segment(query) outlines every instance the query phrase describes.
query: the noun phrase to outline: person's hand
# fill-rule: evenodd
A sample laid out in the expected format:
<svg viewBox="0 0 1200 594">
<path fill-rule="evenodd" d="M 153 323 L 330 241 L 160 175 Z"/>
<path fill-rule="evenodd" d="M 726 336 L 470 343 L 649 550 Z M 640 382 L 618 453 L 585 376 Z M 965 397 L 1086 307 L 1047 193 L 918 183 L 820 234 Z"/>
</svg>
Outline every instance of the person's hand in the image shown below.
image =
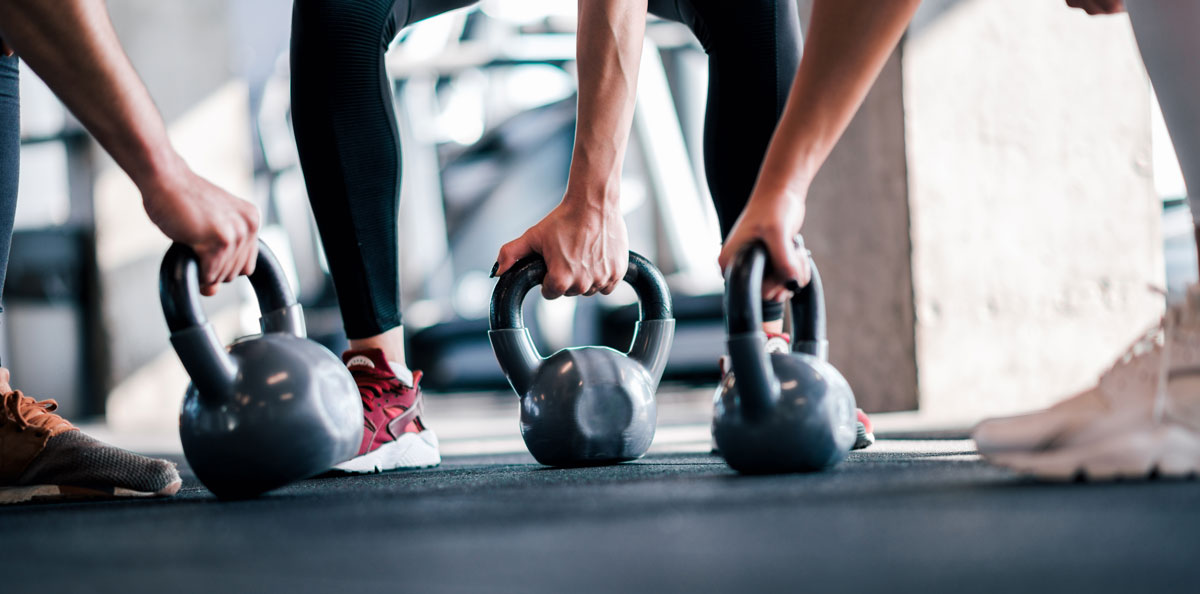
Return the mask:
<svg viewBox="0 0 1200 594">
<path fill-rule="evenodd" d="M 242 274 L 250 275 L 255 269 L 258 245 L 256 237 L 259 226 L 259 214 L 255 205 L 231 195 L 185 167 L 179 179 L 164 183 L 156 183 L 142 190 L 145 209 L 151 220 L 169 239 L 191 246 L 199 258 L 201 292 L 209 297 L 217 293 L 218 283 L 229 282 Z"/>
<path fill-rule="evenodd" d="M 626 226 L 618 208 L 602 208 L 585 202 L 563 200 L 554 210 L 518 238 L 504 245 L 499 252 L 495 275 L 501 275 L 522 258 L 532 253 L 541 254 L 546 263 L 547 273 L 542 283 L 542 293 L 545 298 L 552 299 L 562 296 L 592 295 L 596 293 L 610 294 L 624 277 L 628 266 L 628 239 Z"/>
<path fill-rule="evenodd" d="M 14 391 L 10 384 L 11 379 L 9 369 L 0 366 L 0 394 L 7 394 Z"/>
<path fill-rule="evenodd" d="M 1125 11 L 1124 0 L 1066 0 L 1066 3 L 1069 7 L 1083 9 L 1088 15 L 1103 15 L 1119 13 Z"/>
<path fill-rule="evenodd" d="M 809 264 L 802 247 L 796 245 L 795 240 L 803 223 L 805 214 L 805 204 L 802 198 L 781 193 L 760 192 L 758 188 L 739 217 L 723 246 L 719 258 L 721 270 L 726 270 L 743 247 L 754 240 L 761 240 L 766 246 L 769 259 L 769 272 L 763 280 L 763 297 L 768 300 L 781 301 L 789 297 L 790 291 L 806 285 L 810 278 Z"/>
</svg>

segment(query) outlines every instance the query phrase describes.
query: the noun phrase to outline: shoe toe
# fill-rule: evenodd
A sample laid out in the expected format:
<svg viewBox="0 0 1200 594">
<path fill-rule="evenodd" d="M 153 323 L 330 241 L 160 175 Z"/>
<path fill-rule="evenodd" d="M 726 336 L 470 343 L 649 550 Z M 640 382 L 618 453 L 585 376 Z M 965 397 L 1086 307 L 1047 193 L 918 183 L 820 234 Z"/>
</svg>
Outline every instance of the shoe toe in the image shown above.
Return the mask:
<svg viewBox="0 0 1200 594">
<path fill-rule="evenodd" d="M 983 456 L 1013 451 L 1020 451 L 1025 449 L 1026 439 L 1020 423 L 1014 418 L 997 418 L 984 420 L 975 426 L 971 433 L 971 438 L 975 441 L 978 452 Z"/>
<path fill-rule="evenodd" d="M 974 427 L 971 435 L 980 454 L 984 456 L 1009 452 L 1026 452 L 1038 450 L 1062 432 L 1063 426 L 1071 420 L 1051 409 L 1034 413 L 1008 417 L 1002 417 L 984 420 Z"/>
</svg>

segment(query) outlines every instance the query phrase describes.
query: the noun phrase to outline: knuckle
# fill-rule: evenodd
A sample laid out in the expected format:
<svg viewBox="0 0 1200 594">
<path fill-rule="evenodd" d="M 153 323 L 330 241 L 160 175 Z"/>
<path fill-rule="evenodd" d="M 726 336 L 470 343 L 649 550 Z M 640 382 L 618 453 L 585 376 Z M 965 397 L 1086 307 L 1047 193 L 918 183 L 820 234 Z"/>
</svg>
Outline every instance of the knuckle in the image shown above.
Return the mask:
<svg viewBox="0 0 1200 594">
<path fill-rule="evenodd" d="M 503 245 L 499 251 L 499 257 L 501 261 L 515 259 L 515 255 L 516 249 L 512 241 Z"/>
<path fill-rule="evenodd" d="M 543 283 L 543 293 L 545 294 L 562 295 L 569 288 L 570 284 L 569 282 L 557 277 L 547 277 Z"/>
</svg>

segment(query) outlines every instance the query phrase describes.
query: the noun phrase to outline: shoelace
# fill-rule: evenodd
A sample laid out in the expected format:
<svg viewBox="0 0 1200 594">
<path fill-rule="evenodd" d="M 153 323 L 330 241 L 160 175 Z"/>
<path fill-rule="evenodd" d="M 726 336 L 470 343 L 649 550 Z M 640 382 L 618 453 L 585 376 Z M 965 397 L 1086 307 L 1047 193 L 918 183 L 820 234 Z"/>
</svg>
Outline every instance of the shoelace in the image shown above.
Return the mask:
<svg viewBox="0 0 1200 594">
<path fill-rule="evenodd" d="M 1159 366 L 1155 398 L 1152 413 L 1154 422 L 1159 425 L 1166 420 L 1188 427 L 1193 431 L 1200 432 L 1200 422 L 1193 416 L 1173 409 L 1168 390 L 1168 384 L 1170 377 L 1170 348 L 1174 340 L 1174 335 L 1179 325 L 1186 322 L 1185 317 L 1189 308 L 1194 309 L 1194 305 L 1186 301 L 1177 307 L 1169 307 L 1164 318 L 1163 328 L 1164 342 L 1162 355 Z M 1190 294 L 1186 299 L 1191 299 Z"/>
<path fill-rule="evenodd" d="M 54 413 L 58 406 L 56 401 L 51 399 L 39 401 L 24 395 L 21 391 L 17 390 L 2 395 L 2 410 L 5 418 L 16 425 L 19 431 L 30 429 L 47 434 L 62 426 L 72 426 L 67 420 Z"/>
<path fill-rule="evenodd" d="M 1103 375 L 1106 375 L 1132 362 L 1142 355 L 1152 352 L 1157 346 L 1164 346 L 1168 338 L 1166 330 L 1169 323 L 1173 326 L 1174 318 L 1182 313 L 1177 309 L 1168 305 L 1162 318 L 1157 325 L 1150 328 L 1141 336 L 1134 340 L 1122 353 Z M 1152 292 L 1158 294 L 1166 300 L 1167 292 L 1160 287 L 1148 284 L 1147 289 Z M 1169 362 L 1164 352 L 1163 361 Z"/>
<path fill-rule="evenodd" d="M 404 387 L 397 378 L 377 369 L 366 367 L 356 367 L 350 369 L 352 377 L 356 379 L 364 407 L 367 411 L 373 411 L 372 401 L 377 398 L 382 398 L 386 392 L 398 391 Z"/>
<path fill-rule="evenodd" d="M 1114 364 L 1113 369 L 1126 364 L 1143 354 L 1151 351 L 1157 346 L 1161 346 L 1155 383 L 1155 391 L 1152 409 L 1152 420 L 1155 425 L 1159 425 L 1169 416 L 1173 420 L 1193 427 L 1194 424 L 1176 414 L 1172 414 L 1169 407 L 1169 392 L 1168 387 L 1170 376 L 1171 348 L 1177 327 L 1182 320 L 1189 304 L 1185 303 L 1175 306 L 1168 304 L 1159 325 L 1149 331 L 1130 346 L 1119 360 Z M 1159 287 L 1151 286 L 1152 291 L 1158 293 L 1166 300 L 1167 292 Z"/>
</svg>

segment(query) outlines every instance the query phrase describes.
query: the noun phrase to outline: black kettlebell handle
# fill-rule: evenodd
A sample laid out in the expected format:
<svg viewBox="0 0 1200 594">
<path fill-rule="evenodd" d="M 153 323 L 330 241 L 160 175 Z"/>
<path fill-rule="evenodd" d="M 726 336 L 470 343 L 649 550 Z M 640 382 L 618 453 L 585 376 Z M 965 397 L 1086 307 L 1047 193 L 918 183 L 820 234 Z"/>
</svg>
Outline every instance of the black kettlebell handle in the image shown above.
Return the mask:
<svg viewBox="0 0 1200 594">
<path fill-rule="evenodd" d="M 186 245 L 175 243 L 167 251 L 160 269 L 160 298 L 167 323 L 171 333 L 171 343 L 201 396 L 213 402 L 219 402 L 233 397 L 233 387 L 239 372 L 238 364 L 225 349 L 200 305 L 198 258 L 194 251 Z M 260 241 L 255 271 L 249 278 L 256 294 L 261 314 L 260 323 L 264 333 L 281 332 L 305 337 L 304 318 L 300 307 L 291 291 L 281 267 L 269 248 Z"/>
<path fill-rule="evenodd" d="M 532 288 L 542 283 L 547 271 L 546 262 L 538 255 L 532 255 L 522 259 L 502 275 L 494 291 L 490 311 L 490 326 L 491 330 L 524 329 L 522 306 L 525 297 Z M 623 280 L 634 288 L 639 300 L 639 321 L 666 320 L 673 318 L 670 294 L 665 280 L 660 271 L 643 256 L 631 251 L 629 255 L 629 266 Z"/>
<path fill-rule="evenodd" d="M 502 275 L 494 290 L 491 303 L 489 339 L 502 369 L 518 395 L 524 395 L 530 388 L 543 360 L 523 322 L 522 307 L 525 296 L 535 286 L 542 282 L 548 269 L 540 256 L 532 256 L 523 259 Z M 663 276 L 645 257 L 630 251 L 628 270 L 623 280 L 633 286 L 639 301 L 639 320 L 626 356 L 640 363 L 647 371 L 652 385 L 656 386 L 664 371 L 674 333 L 674 324 L 670 294 Z"/>
<path fill-rule="evenodd" d="M 761 242 L 756 241 L 745 246 L 737 255 L 726 273 L 725 312 L 727 335 L 727 347 L 743 404 L 743 412 L 750 421 L 761 421 L 770 417 L 770 413 L 781 397 L 782 387 L 775 373 L 773 364 L 765 351 L 766 335 L 762 328 L 762 283 L 768 260 L 767 247 Z M 822 359 L 826 358 L 827 348 L 823 293 L 818 270 L 809 255 L 812 276 L 810 283 L 793 296 L 793 352 L 806 353 Z"/>
<path fill-rule="evenodd" d="M 766 246 L 761 242 L 757 241 L 747 245 L 738 254 L 726 274 L 727 291 L 725 295 L 726 329 L 729 336 L 741 335 L 761 330 L 763 322 L 761 294 L 762 283 L 769 259 Z M 816 356 L 823 359 L 827 358 L 827 338 L 825 308 L 822 283 L 818 268 L 809 254 L 811 281 L 792 297 L 792 350 Z"/>
<path fill-rule="evenodd" d="M 192 248 L 184 244 L 174 242 L 164 257 L 160 271 L 160 297 L 168 327 L 172 333 L 205 325 L 208 321 L 200 303 L 198 258 Z M 265 243 L 259 240 L 255 272 L 248 277 L 258 302 L 264 332 L 282 331 L 305 337 L 302 316 L 297 320 L 294 312 L 297 308 L 297 301 L 292 292 L 282 268 L 275 256 Z"/>
</svg>

